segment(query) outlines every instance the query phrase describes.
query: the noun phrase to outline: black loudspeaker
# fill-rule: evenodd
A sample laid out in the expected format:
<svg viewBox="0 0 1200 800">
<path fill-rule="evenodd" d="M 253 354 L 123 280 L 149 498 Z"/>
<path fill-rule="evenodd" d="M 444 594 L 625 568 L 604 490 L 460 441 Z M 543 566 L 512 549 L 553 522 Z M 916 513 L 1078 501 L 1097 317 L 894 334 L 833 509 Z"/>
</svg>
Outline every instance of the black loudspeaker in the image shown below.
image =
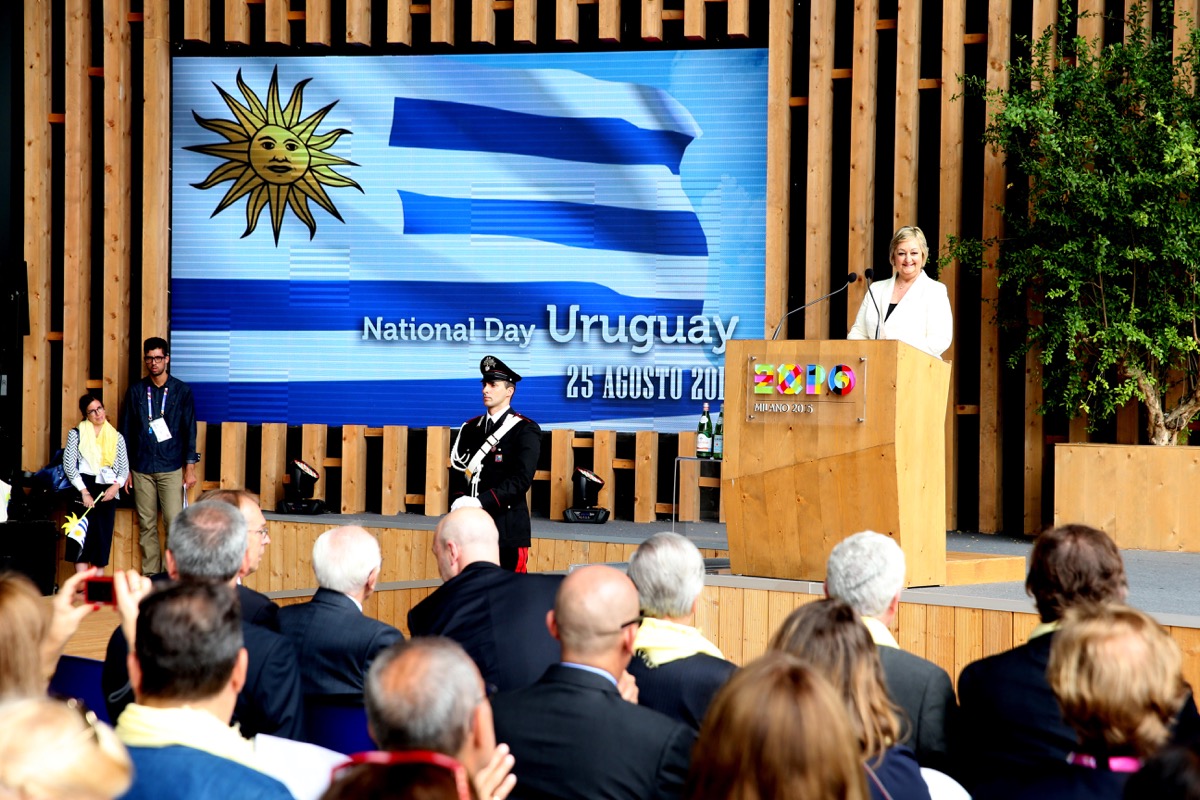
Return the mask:
<svg viewBox="0 0 1200 800">
<path fill-rule="evenodd" d="M 8 521 L 0 525 L 0 571 L 16 571 L 26 575 L 36 584 L 42 595 L 52 595 L 55 590 L 57 563 L 57 541 L 58 531 L 55 524 L 48 520 L 22 522 Z"/>
<path fill-rule="evenodd" d="M 300 460 L 293 460 L 289 465 L 287 482 L 285 486 L 285 498 L 277 506 L 276 513 L 311 515 L 323 514 L 325 510 L 323 501 L 312 498 L 319 475 L 314 468 Z"/>
<path fill-rule="evenodd" d="M 572 507 L 564 511 L 564 518 L 566 522 L 600 524 L 606 522 L 609 517 L 608 509 L 596 507 L 599 489 L 604 485 L 604 481 L 591 471 L 581 467 L 576 467 L 573 482 L 574 491 Z"/>
</svg>

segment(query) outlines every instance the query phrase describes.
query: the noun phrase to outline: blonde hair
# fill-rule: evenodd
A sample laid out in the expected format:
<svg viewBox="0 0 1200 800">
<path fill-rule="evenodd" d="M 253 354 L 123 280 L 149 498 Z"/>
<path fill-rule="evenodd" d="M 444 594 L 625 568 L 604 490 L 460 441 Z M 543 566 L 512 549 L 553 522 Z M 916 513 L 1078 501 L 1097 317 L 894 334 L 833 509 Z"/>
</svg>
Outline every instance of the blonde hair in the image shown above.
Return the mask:
<svg viewBox="0 0 1200 800">
<path fill-rule="evenodd" d="M 1102 752 L 1130 751 L 1141 757 L 1149 756 L 1168 740 L 1171 724 L 1186 698 L 1187 687 L 1182 676 L 1182 658 L 1178 645 L 1149 615 L 1120 603 L 1100 606 L 1085 605 L 1068 610 L 1052 643 L 1047 678 L 1061 706 L 1065 721 L 1073 727 L 1085 748 L 1099 748 Z"/>
<path fill-rule="evenodd" d="M 0 790 L 8 790 L 28 800 L 109 800 L 125 793 L 132 783 L 133 767 L 128 753 L 111 728 L 90 715 L 82 715 L 78 706 L 42 697 L 16 700 L 0 705 Z"/>
<path fill-rule="evenodd" d="M 735 673 L 716 696 L 706 716 L 696 744 L 684 796 L 690 800 L 769 800 L 788 798 L 811 800 L 866 800 L 868 794 L 856 736 L 840 697 L 818 671 L 791 654 L 771 651 Z"/>
<path fill-rule="evenodd" d="M 833 599 L 823 599 L 800 607 L 790 614 L 768 644 L 768 649 L 790 653 L 803 659 L 823 675 L 841 695 L 857 734 L 864 760 L 878 760 L 899 738 L 901 712 L 888 695 L 876 646 L 858 614 L 844 601 Z"/>
<path fill-rule="evenodd" d="M 892 239 L 890 244 L 889 255 L 889 263 L 893 263 L 899 245 L 905 240 L 912 239 L 917 242 L 922 252 L 923 260 L 923 264 L 928 262 L 929 254 L 929 247 L 924 233 L 918 226 L 903 226 L 897 230 Z"/>
<path fill-rule="evenodd" d="M 29 578 L 16 572 L 0 573 L 0 677 L 0 699 L 45 694 L 47 681 L 40 655 L 40 646 L 50 626 L 50 607 Z"/>
</svg>

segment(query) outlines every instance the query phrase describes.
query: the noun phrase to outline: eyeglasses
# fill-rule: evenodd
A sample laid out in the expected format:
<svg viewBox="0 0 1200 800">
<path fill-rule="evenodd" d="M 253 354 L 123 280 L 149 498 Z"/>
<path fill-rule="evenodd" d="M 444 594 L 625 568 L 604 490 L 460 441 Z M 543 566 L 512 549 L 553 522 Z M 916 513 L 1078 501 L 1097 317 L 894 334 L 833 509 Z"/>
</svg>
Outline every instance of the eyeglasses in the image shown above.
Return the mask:
<svg viewBox="0 0 1200 800">
<path fill-rule="evenodd" d="M 602 634 L 614 634 L 621 633 L 626 628 L 632 626 L 636 626 L 640 627 L 646 617 L 643 615 L 639 615 L 638 617 L 621 624 L 617 630 L 604 632 Z"/>
<path fill-rule="evenodd" d="M 412 750 L 408 751 L 369 751 L 351 754 L 345 762 L 334 767 L 331 772 L 331 781 L 336 780 L 348 770 L 360 765 L 370 765 L 385 766 L 411 764 L 432 766 L 449 770 L 453 775 L 459 800 L 470 800 L 470 791 L 467 774 L 463 765 L 455 759 L 442 753 L 426 750 Z"/>
<path fill-rule="evenodd" d="M 153 363 L 155 364 L 164 362 L 168 357 L 166 356 L 145 356 L 143 360 L 147 363 Z"/>
<path fill-rule="evenodd" d="M 258 535 L 263 537 L 268 536 L 269 532 L 269 526 L 264 526 L 260 528 L 248 531 L 248 534 Z"/>
<path fill-rule="evenodd" d="M 87 410 L 86 414 L 90 416 L 94 415 L 98 415 L 104 411 L 104 406 L 99 406 Z"/>
</svg>

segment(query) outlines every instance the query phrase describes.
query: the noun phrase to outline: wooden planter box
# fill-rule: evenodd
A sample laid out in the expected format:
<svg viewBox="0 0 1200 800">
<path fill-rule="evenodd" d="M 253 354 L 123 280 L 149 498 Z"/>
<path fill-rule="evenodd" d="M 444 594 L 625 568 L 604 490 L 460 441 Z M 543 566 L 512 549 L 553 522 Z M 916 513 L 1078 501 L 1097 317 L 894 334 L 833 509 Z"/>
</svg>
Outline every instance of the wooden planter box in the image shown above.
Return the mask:
<svg viewBox="0 0 1200 800">
<path fill-rule="evenodd" d="M 1054 448 L 1054 524 L 1084 523 L 1105 531 L 1123 548 L 1163 551 L 1200 552 L 1200 516 L 1196 512 L 1196 499 L 1200 491 L 1200 447 L 1190 446 L 1163 447 L 1146 445 L 1060 444 Z"/>
</svg>

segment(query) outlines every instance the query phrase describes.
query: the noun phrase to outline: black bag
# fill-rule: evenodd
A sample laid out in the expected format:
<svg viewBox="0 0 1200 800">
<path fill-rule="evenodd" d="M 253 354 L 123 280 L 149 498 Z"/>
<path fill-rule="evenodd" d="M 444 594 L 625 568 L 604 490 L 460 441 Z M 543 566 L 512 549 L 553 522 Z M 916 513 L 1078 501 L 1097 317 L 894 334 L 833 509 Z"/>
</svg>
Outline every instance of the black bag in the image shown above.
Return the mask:
<svg viewBox="0 0 1200 800">
<path fill-rule="evenodd" d="M 73 488 L 66 475 L 63 465 L 63 458 L 64 450 L 59 447 L 49 463 L 31 477 L 30 483 L 33 488 L 56 493 L 68 490 Z"/>
</svg>

